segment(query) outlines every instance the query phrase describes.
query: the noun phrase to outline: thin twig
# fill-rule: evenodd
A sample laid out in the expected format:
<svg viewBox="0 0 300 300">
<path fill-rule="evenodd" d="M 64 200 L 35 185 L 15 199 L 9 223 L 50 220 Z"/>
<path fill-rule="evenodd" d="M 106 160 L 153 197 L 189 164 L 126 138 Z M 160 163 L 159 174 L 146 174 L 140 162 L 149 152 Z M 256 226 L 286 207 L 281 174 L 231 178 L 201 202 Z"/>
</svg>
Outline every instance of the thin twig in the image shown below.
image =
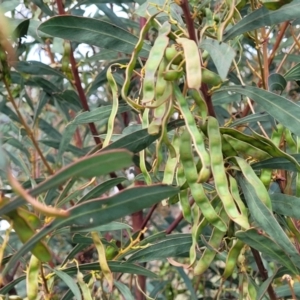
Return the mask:
<svg viewBox="0 0 300 300">
<path fill-rule="evenodd" d="M 183 11 L 183 13 L 185 17 L 186 24 L 188 31 L 190 39 L 194 40 L 197 44 L 196 30 L 195 32 L 194 22 L 189 9 L 189 4 L 187 0 L 181 0 L 179 4 Z M 208 109 L 208 114 L 211 116 L 216 117 L 212 102 L 211 96 L 208 91 L 209 91 L 207 84 L 206 84 L 202 82 L 201 86 L 201 90 Z"/>
<path fill-rule="evenodd" d="M 40 148 L 37 141 L 36 140 L 34 134 L 31 129 L 27 124 L 19 110 L 14 98 L 12 94 L 8 83 L 4 75 L 3 80 L 4 84 L 8 94 L 8 98 L 9 100 L 13 106 L 19 118 L 20 122 L 24 128 L 28 136 L 31 140 L 40 157 L 44 164 L 47 169 L 48 173 L 53 174 L 53 171 L 48 162 L 44 156 L 43 153 Z"/>
<path fill-rule="evenodd" d="M 259 253 L 256 249 L 252 248 L 251 249 L 252 253 L 256 262 L 257 266 L 263 280 L 264 281 L 268 279 L 268 273 L 263 264 L 261 257 Z M 267 289 L 269 296 L 271 300 L 277 300 L 277 297 L 275 292 L 271 284 L 270 284 Z"/>
</svg>

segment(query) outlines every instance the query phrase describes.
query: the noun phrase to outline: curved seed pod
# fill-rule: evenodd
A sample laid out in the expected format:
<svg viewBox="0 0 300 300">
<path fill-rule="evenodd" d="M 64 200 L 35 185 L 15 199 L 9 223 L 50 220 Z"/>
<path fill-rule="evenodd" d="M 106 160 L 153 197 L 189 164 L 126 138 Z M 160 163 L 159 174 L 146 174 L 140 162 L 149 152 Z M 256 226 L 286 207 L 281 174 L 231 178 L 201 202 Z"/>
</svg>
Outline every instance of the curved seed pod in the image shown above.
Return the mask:
<svg viewBox="0 0 300 300">
<path fill-rule="evenodd" d="M 223 82 L 220 76 L 217 74 L 205 68 L 202 68 L 202 82 L 203 82 L 210 85 L 214 86 L 218 86 L 223 83 Z"/>
<path fill-rule="evenodd" d="M 277 126 L 277 130 L 275 130 L 273 131 L 271 139 L 275 146 L 279 148 L 282 137 L 284 128 L 282 124 L 278 124 Z M 272 176 L 272 170 L 270 169 L 263 169 L 262 171 L 261 169 L 260 179 L 268 190 L 271 182 Z"/>
<path fill-rule="evenodd" d="M 162 59 L 162 60 L 159 66 L 156 79 L 155 92 L 155 98 L 156 100 L 161 99 L 161 98 L 165 91 L 167 85 L 166 80 L 165 80 L 163 75 L 165 70 L 166 69 L 168 64 L 166 60 L 167 59 Z"/>
<path fill-rule="evenodd" d="M 193 224 L 191 229 L 192 243 L 189 253 L 190 259 L 190 266 L 191 266 L 195 263 L 197 255 L 196 251 L 198 239 L 199 235 L 197 235 L 198 231 L 198 228 L 205 218 L 202 219 L 202 222 L 200 222 L 201 217 L 201 213 L 200 208 L 196 205 L 194 205 L 193 208 Z"/>
<path fill-rule="evenodd" d="M 103 143 L 103 148 L 104 148 L 109 145 L 113 132 L 114 128 L 115 120 L 118 110 L 119 105 L 118 92 L 118 87 L 116 82 L 112 74 L 112 70 L 110 69 L 114 66 L 112 65 L 108 68 L 107 72 L 106 76 L 107 76 L 108 83 L 112 91 L 113 100 L 112 104 L 112 108 L 110 116 L 108 120 L 107 134 L 105 139 Z"/>
<path fill-rule="evenodd" d="M 237 157 L 233 158 L 235 159 L 241 170 L 241 171 L 248 182 L 254 187 L 257 194 L 257 195 L 262 202 L 272 211 L 272 202 L 271 202 L 269 194 L 264 185 L 261 181 L 257 176 L 254 171 L 251 167 L 244 159 Z"/>
<path fill-rule="evenodd" d="M 168 81 L 175 81 L 179 79 L 183 76 L 183 72 L 182 68 L 178 69 L 175 70 L 173 69 L 166 70 L 163 75 L 165 80 Z"/>
<path fill-rule="evenodd" d="M 228 254 L 226 259 L 226 263 L 224 271 L 222 275 L 222 279 L 225 280 L 232 275 L 235 267 L 236 267 L 240 253 L 245 244 L 240 240 L 236 239 L 233 244 Z"/>
<path fill-rule="evenodd" d="M 153 182 L 152 181 L 151 177 L 147 169 L 146 164 L 146 151 L 145 149 L 141 151 L 140 152 L 140 169 L 142 173 L 148 186 L 149 185 Z M 149 127 L 149 108 L 146 108 L 143 113 L 142 118 L 142 127 L 145 128 Z"/>
<path fill-rule="evenodd" d="M 189 94 L 190 94 L 193 100 L 194 100 L 200 111 L 202 119 L 204 120 L 206 119 L 208 115 L 208 111 L 206 103 L 201 94 L 200 90 L 196 90 L 193 89 L 189 90 Z"/>
<path fill-rule="evenodd" d="M 113 276 L 111 271 L 108 265 L 105 252 L 105 248 L 101 241 L 101 240 L 97 232 L 91 232 L 91 236 L 92 238 L 98 254 L 98 256 L 100 268 L 103 273 L 104 277 L 107 281 L 109 286 L 109 290 L 112 291 L 113 285 Z"/>
<path fill-rule="evenodd" d="M 187 84 L 189 88 L 200 89 L 202 80 L 201 71 L 201 60 L 198 47 L 195 41 L 185 38 L 179 38 L 175 41 L 182 46 L 184 53 L 186 70 Z"/>
<path fill-rule="evenodd" d="M 30 300 L 34 300 L 38 299 L 38 294 L 39 286 L 38 280 L 39 272 L 39 268 L 41 264 L 39 259 L 32 255 L 30 259 L 29 265 L 27 269 L 26 280 L 27 299 Z"/>
<path fill-rule="evenodd" d="M 173 184 L 174 176 L 176 176 L 176 180 L 179 186 L 180 184 L 177 179 L 176 172 L 177 165 L 179 153 L 179 146 L 180 140 L 177 134 L 175 133 L 173 137 L 172 146 L 175 152 L 175 156 L 169 155 L 165 166 L 163 179 L 162 183 L 166 184 L 171 185 Z M 168 201 L 169 204 L 173 204 L 178 202 L 180 198 L 181 197 L 177 194 L 178 195 L 173 196 L 173 198 L 169 198 Z M 185 208 L 186 207 L 182 208 L 184 217 L 185 215 Z"/>
<path fill-rule="evenodd" d="M 197 183 L 198 176 L 192 152 L 192 146 L 190 134 L 187 130 L 182 133 L 181 137 L 180 150 L 180 159 L 182 163 L 184 171 L 185 176 L 188 184 L 191 190 L 191 193 L 196 203 L 200 208 L 202 213 L 209 223 L 218 228 L 221 232 L 226 232 L 227 228 L 226 224 L 224 222 L 216 212 L 213 207 L 206 195 L 202 185 Z"/>
<path fill-rule="evenodd" d="M 159 133 L 163 125 L 167 120 L 166 116 L 167 117 L 172 107 L 171 95 L 172 95 L 172 84 L 167 82 L 164 94 L 158 98 L 156 99 L 157 106 L 153 111 L 153 119 L 149 125 L 148 129 L 148 133 L 151 135 L 155 135 Z"/>
<path fill-rule="evenodd" d="M 223 132 L 224 128 L 220 128 L 222 143 L 222 151 L 224 155 L 224 157 L 231 157 L 236 156 L 238 155 L 236 151 L 233 148 L 227 141 L 223 136 Z M 200 125 L 200 127 L 204 134 L 207 136 L 207 123 Z"/>
<path fill-rule="evenodd" d="M 210 247 L 205 249 L 200 259 L 197 263 L 194 269 L 194 274 L 196 275 L 200 275 L 204 273 L 207 270 L 211 264 L 217 253 L 217 250 L 220 245 L 221 244 L 225 234 L 226 233 L 219 230 L 219 229 L 215 227 L 212 232 L 210 239 L 208 243 Z M 223 208 L 220 214 L 220 215 L 227 224 L 228 222 L 228 218 Z"/>
<path fill-rule="evenodd" d="M 167 66 L 167 62 L 166 59 L 162 59 L 158 69 L 155 90 L 156 106 L 153 111 L 153 119 L 148 127 L 148 133 L 151 135 L 155 135 L 159 133 L 161 128 L 167 120 L 167 116 L 171 108 L 172 85 L 164 80 L 163 74 Z M 163 135 L 164 133 L 160 134 Z"/>
<path fill-rule="evenodd" d="M 203 230 L 207 225 L 208 223 L 207 219 L 206 219 L 202 217 L 197 213 L 202 213 L 200 212 L 198 206 L 194 206 L 193 211 L 193 223 L 194 223 L 191 231 L 192 239 L 192 244 L 190 250 L 190 266 L 191 266 L 195 263 L 196 259 L 196 253 L 197 243 L 200 236 Z M 220 211 L 222 207 L 222 204 L 218 196 L 212 199 L 211 203 L 214 208 L 215 208 L 216 212 Z"/>
<path fill-rule="evenodd" d="M 32 216 L 35 215 L 19 207 L 19 208 L 10 212 L 3 216 L 3 217 L 9 221 L 12 221 L 12 226 L 22 243 L 26 243 L 35 233 L 34 228 L 30 225 L 30 220 L 33 220 L 33 224 L 37 226 L 36 218 Z M 31 251 L 40 261 L 47 262 L 51 260 L 51 254 L 48 248 L 44 242 L 40 241 L 39 240 Z M 0 207 L 8 203 L 10 200 L 0 195 Z M 27 217 L 31 217 L 28 222 Z"/>
<path fill-rule="evenodd" d="M 181 205 L 183 216 L 186 221 L 190 223 L 192 223 L 192 218 L 191 209 L 188 197 L 188 189 L 184 189 L 179 192 L 179 200 Z M 179 164 L 176 175 L 177 180 L 177 184 L 180 186 L 185 183 L 185 178 L 184 169 L 182 165 L 183 164 Z"/>
<path fill-rule="evenodd" d="M 263 160 L 271 157 L 268 153 L 258 148 L 257 148 L 249 143 L 244 142 L 237 139 L 229 135 L 224 134 L 223 136 L 227 142 L 231 145 L 234 150 L 240 154 L 245 158 L 251 157 L 259 160 Z"/>
<path fill-rule="evenodd" d="M 159 30 L 159 34 L 154 43 L 153 47 L 152 47 L 148 58 L 144 68 L 145 72 L 145 76 L 143 80 L 143 96 L 142 103 L 148 103 L 154 100 L 155 94 L 155 78 L 156 72 L 164 56 L 164 52 L 169 42 L 168 34 L 170 33 L 171 29 L 171 25 L 166 21 Z"/>
<path fill-rule="evenodd" d="M 188 104 L 186 100 L 182 94 L 178 86 L 174 84 L 173 87 L 174 92 L 182 113 L 187 128 L 191 136 L 197 153 L 201 161 L 202 165 L 198 178 L 198 182 L 202 183 L 208 180 L 211 174 L 210 167 L 210 158 L 209 154 L 206 149 L 203 136 L 197 127 L 193 116 L 189 109 Z"/>
<path fill-rule="evenodd" d="M 300 171 L 300 165 L 296 159 L 278 148 L 272 141 L 268 139 L 263 136 L 253 132 L 253 137 L 248 135 L 246 135 L 236 130 L 229 128 L 221 128 L 221 133 L 229 135 L 241 141 L 251 144 L 257 148 L 258 148 L 266 152 L 273 157 L 283 157 L 290 161 L 294 163 L 297 169 Z"/>
<path fill-rule="evenodd" d="M 22 243 L 26 243 L 35 233 L 34 229 L 30 226 L 26 219 L 24 219 L 19 215 L 17 211 L 13 211 L 7 214 L 7 215 L 12 222 L 13 222 L 13 227 L 16 233 L 20 239 Z M 32 254 L 34 255 L 40 260 L 44 262 L 50 261 L 51 257 L 51 254 L 48 248 L 44 242 L 40 241 L 36 243 L 36 244 L 31 250 Z"/>
<path fill-rule="evenodd" d="M 250 227 L 247 215 L 242 215 L 238 210 L 233 199 L 228 186 L 228 182 L 224 165 L 222 150 L 221 140 L 221 136 L 219 128 L 218 121 L 212 117 L 208 117 L 208 123 L 207 130 L 209 141 L 209 146 L 211 158 L 211 165 L 212 173 L 214 178 L 215 186 L 217 192 L 224 206 L 226 212 L 232 221 L 238 224 L 243 228 L 248 229 Z"/>
<path fill-rule="evenodd" d="M 178 159 L 179 153 L 179 148 L 180 140 L 178 135 L 176 134 L 174 134 L 172 144 L 174 148 L 175 152 L 176 155 L 173 157 L 170 155 L 169 155 L 165 166 L 163 179 L 162 182 L 162 183 L 170 185 L 174 184 L 173 183 L 174 177 L 177 166 Z M 177 182 L 180 186 L 180 180 L 179 182 L 177 178 Z"/>
<path fill-rule="evenodd" d="M 123 99 L 135 110 L 139 111 L 140 109 L 144 109 L 144 107 L 138 104 L 134 101 L 128 97 L 128 92 L 131 82 L 131 78 L 135 67 L 139 52 L 140 52 L 143 46 L 144 41 L 146 38 L 147 33 L 151 27 L 153 21 L 157 15 L 158 14 L 153 14 L 147 21 L 140 33 L 139 39 L 135 47 L 130 60 L 126 68 L 125 74 L 125 78 L 124 83 L 122 87 L 121 94 Z"/>
<path fill-rule="evenodd" d="M 285 128 L 284 130 L 284 134 L 285 140 L 288 146 L 290 151 L 288 152 L 292 154 L 298 153 L 297 152 L 297 146 L 296 142 L 293 137 L 291 131 L 289 129 Z"/>
<path fill-rule="evenodd" d="M 29 223 L 29 224 L 34 230 L 39 229 L 42 225 L 42 223 L 39 217 L 35 214 L 31 212 L 24 208 L 18 207 L 17 210 L 18 214 Z"/>
<path fill-rule="evenodd" d="M 237 182 L 236 182 L 235 178 L 230 175 L 229 174 L 230 190 L 231 194 L 241 214 L 247 218 L 248 214 L 248 211 L 244 203 L 240 197 L 238 186 Z"/>
</svg>

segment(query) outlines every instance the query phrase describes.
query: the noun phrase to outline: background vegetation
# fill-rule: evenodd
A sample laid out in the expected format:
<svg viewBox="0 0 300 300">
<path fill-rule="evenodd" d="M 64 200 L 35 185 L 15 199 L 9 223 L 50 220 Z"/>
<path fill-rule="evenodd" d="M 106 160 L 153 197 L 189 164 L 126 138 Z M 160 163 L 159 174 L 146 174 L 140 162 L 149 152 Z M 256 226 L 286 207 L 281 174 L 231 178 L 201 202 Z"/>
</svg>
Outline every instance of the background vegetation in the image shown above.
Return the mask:
<svg viewBox="0 0 300 300">
<path fill-rule="evenodd" d="M 1 1 L 0 34 L 0 130 L 1 134 L 0 157 L 1 186 L 0 209 L 1 219 L 8 222 L 1 232 L 0 263 L 1 267 L 0 290 L 3 299 L 296 299 L 300 297 L 299 273 L 300 265 L 299 199 L 300 195 L 300 131 L 299 82 L 300 78 L 299 39 L 300 0 L 287 1 L 231 0 L 212 1 L 160 0 L 130 2 L 117 0 L 49 1 L 12 1 Z"/>
</svg>

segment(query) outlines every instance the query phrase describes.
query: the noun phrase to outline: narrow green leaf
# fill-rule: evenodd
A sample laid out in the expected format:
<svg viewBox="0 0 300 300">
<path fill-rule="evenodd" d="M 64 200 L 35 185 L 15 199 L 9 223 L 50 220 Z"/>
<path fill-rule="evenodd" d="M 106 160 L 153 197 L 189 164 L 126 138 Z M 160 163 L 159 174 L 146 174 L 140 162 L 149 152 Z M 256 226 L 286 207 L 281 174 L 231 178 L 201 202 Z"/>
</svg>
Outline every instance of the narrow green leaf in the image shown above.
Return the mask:
<svg viewBox="0 0 300 300">
<path fill-rule="evenodd" d="M 63 137 L 62 136 L 57 129 L 56 130 L 53 126 L 43 119 L 39 119 L 37 123 L 38 123 L 38 127 L 51 138 L 55 140 L 61 141 L 59 140 Z"/>
<path fill-rule="evenodd" d="M 90 199 L 97 198 L 101 196 L 106 192 L 120 183 L 126 180 L 126 178 L 124 177 L 119 177 L 117 178 L 112 178 L 108 180 L 103 182 L 95 187 L 91 190 L 78 201 L 77 204 L 84 202 Z"/>
<path fill-rule="evenodd" d="M 150 278 L 157 278 L 156 274 L 138 265 L 127 262 L 112 261 L 108 261 L 108 265 L 110 269 L 112 272 L 130 274 L 142 275 L 147 277 Z M 100 270 L 100 266 L 98 262 L 94 263 L 83 264 L 79 265 L 79 269 L 81 272 L 85 271 Z M 78 270 L 77 270 L 77 266 L 64 269 L 64 271 L 68 274 L 76 274 Z"/>
<path fill-rule="evenodd" d="M 284 298 L 288 297 L 290 299 L 292 295 L 290 285 L 288 284 L 284 284 L 286 285 L 279 286 L 275 288 L 275 292 L 277 297 L 281 299 Z M 299 282 L 295 282 L 293 286 L 293 288 L 294 292 L 297 297 L 300 297 L 300 284 Z"/>
<path fill-rule="evenodd" d="M 13 137 L 8 137 L 6 138 L 2 138 L 2 143 L 5 144 L 5 143 L 10 145 L 14 147 L 24 153 L 27 157 L 28 159 L 31 156 L 28 150 L 24 144 L 25 143 L 23 143 L 17 139 Z"/>
<path fill-rule="evenodd" d="M 97 108 L 91 111 L 89 111 L 83 112 L 77 115 L 71 123 L 73 123 L 76 125 L 85 124 L 93 122 L 101 121 L 101 125 L 106 123 L 107 120 L 110 115 L 112 109 L 112 105 L 106 105 Z M 131 107 L 127 105 L 120 105 L 117 113 L 121 113 L 126 112 L 131 110 Z"/>
<path fill-rule="evenodd" d="M 56 275 L 57 276 L 65 283 L 72 292 L 77 300 L 82 300 L 81 292 L 78 286 L 72 277 L 66 273 L 64 271 L 55 269 L 51 269 Z"/>
<path fill-rule="evenodd" d="M 224 91 L 219 91 L 215 93 L 213 93 L 212 97 L 213 105 L 216 106 L 225 104 L 229 103 L 238 102 L 242 100 L 242 99 L 241 95 Z"/>
<path fill-rule="evenodd" d="M 112 23 L 121 28 L 124 28 L 125 26 L 121 20 L 114 12 L 114 11 L 109 8 L 106 4 L 102 3 L 97 3 L 96 5 L 98 9 L 102 11 L 110 20 L 111 22 Z"/>
<path fill-rule="evenodd" d="M 139 250 L 134 253 L 128 260 L 130 262 L 148 262 L 154 260 L 160 260 L 165 259 L 171 257 L 177 257 L 183 254 L 188 253 L 190 248 L 192 244 L 192 239 L 190 234 L 173 234 L 169 236 L 166 236 L 164 239 L 152 244 L 145 248 Z"/>
<path fill-rule="evenodd" d="M 300 63 L 298 63 L 284 74 L 284 77 L 286 81 L 291 81 L 295 80 L 296 81 L 300 80 Z"/>
<path fill-rule="evenodd" d="M 242 189 L 251 215 L 254 220 L 260 227 L 264 231 L 274 240 L 275 240 L 280 247 L 287 253 L 295 265 L 300 266 L 300 261 L 299 254 L 295 247 L 281 227 L 271 211 L 270 211 L 258 197 L 255 188 L 251 185 L 241 176 L 239 176 L 238 180 Z"/>
<path fill-rule="evenodd" d="M 299 17 L 300 11 L 300 0 L 294 0 L 289 4 L 285 5 L 281 8 L 277 10 L 273 11 L 269 10 L 264 7 L 257 9 L 245 17 L 239 22 L 228 30 L 224 35 L 224 42 L 246 32 L 252 31 L 259 28 L 267 26 L 271 26 L 286 21 L 296 19 Z"/>
<path fill-rule="evenodd" d="M 26 275 L 22 276 L 21 276 L 15 279 L 7 284 L 6 284 L 1 288 L 0 289 L 0 293 L 1 295 L 5 295 L 9 293 L 9 291 L 13 289 L 16 285 L 26 279 Z"/>
<path fill-rule="evenodd" d="M 269 120 L 270 116 L 264 112 L 259 112 L 261 113 L 257 113 L 249 115 L 248 115 L 245 117 L 238 119 L 229 125 L 229 127 L 234 128 L 239 125 L 245 125 L 249 123 L 254 123 L 258 122 L 267 121 Z"/>
<path fill-rule="evenodd" d="M 178 193 L 179 188 L 165 185 L 155 185 L 151 186 L 143 186 L 127 189 L 111 197 L 103 199 L 103 198 L 92 200 L 76 206 L 69 210 L 70 214 L 69 218 L 60 219 L 56 219 L 33 236 L 11 259 L 2 272 L 3 277 L 22 256 L 32 249 L 35 244 L 48 234 L 56 229 L 61 228 L 65 226 L 72 225 L 82 226 L 87 228 L 97 222 L 98 225 L 102 225 L 131 214 L 153 205 Z M 7 207 L 4 207 L 0 212 L 1 213 Z M 187 248 L 189 249 L 191 242 Z M 110 156 L 115 157 L 115 155 Z M 190 234 L 189 237 L 191 241 Z"/>
<path fill-rule="evenodd" d="M 57 70 L 45 64 L 38 61 L 18 61 L 14 67 L 18 72 L 34 75 L 50 75 L 57 76 L 63 78 L 65 77 L 64 74 Z"/>
<path fill-rule="evenodd" d="M 85 43 L 97 46 L 101 48 L 112 50 L 127 54 L 131 54 L 139 38 L 124 29 L 105 21 L 82 17 L 72 16 L 55 16 L 44 22 L 39 26 L 38 30 L 50 35 L 64 39 L 81 43 Z M 151 48 L 149 43 L 145 43 L 140 54 L 143 57 L 147 57 Z"/>
<path fill-rule="evenodd" d="M 20 1 L 18 0 L 11 0 L 9 1 L 1 1 L 0 6 L 1 11 L 4 13 L 14 10 L 20 3 Z"/>
<path fill-rule="evenodd" d="M 124 284 L 118 281 L 114 280 L 114 284 L 115 286 L 120 292 L 126 300 L 135 300 L 135 299 L 127 285 Z"/>
<path fill-rule="evenodd" d="M 282 124 L 289 129 L 294 133 L 300 137 L 300 120 L 298 116 L 300 115 L 300 106 L 294 102 L 288 99 L 273 93 L 264 90 L 256 87 L 248 86 L 227 86 L 229 87 L 224 87 L 219 91 L 229 91 L 238 93 L 247 96 L 264 108 L 267 112 Z"/>
<path fill-rule="evenodd" d="M 14 30 L 13 33 L 13 37 L 20 39 L 23 37 L 26 37 L 27 35 L 30 23 L 30 19 L 24 19 L 26 20 L 22 20 L 22 22 L 20 22 Z"/>
<path fill-rule="evenodd" d="M 127 229 L 132 229 L 132 227 L 127 224 L 118 222 L 110 222 L 110 223 L 103 225 L 92 227 L 87 228 L 75 227 L 71 227 L 71 232 L 81 232 L 102 231 L 113 231 Z"/>
<path fill-rule="evenodd" d="M 193 300 L 197 300 L 198 298 L 195 291 L 192 281 L 183 269 L 182 267 L 176 267 L 177 270 L 181 278 L 184 282 L 187 288 L 190 293 L 190 297 L 189 299 Z"/>
<path fill-rule="evenodd" d="M 276 242 L 262 232 L 258 232 L 256 228 L 252 228 L 245 231 L 236 231 L 236 237 L 241 240 L 248 245 L 277 261 L 282 265 L 286 267 L 291 272 L 298 275 L 299 271 L 286 253 L 282 250 Z"/>
<path fill-rule="evenodd" d="M 228 45 L 229 44 L 212 39 L 204 39 L 200 44 L 200 48 L 201 48 L 207 51 L 210 55 L 217 69 L 218 73 L 223 81 L 226 80 L 227 76 L 233 60 L 236 54 L 233 48 Z"/>
<path fill-rule="evenodd" d="M 54 14 L 54 13 L 43 0 L 31 0 L 34 4 L 40 8 L 43 12 L 44 13 L 48 16 L 53 16 Z"/>
<path fill-rule="evenodd" d="M 283 157 L 280 157 L 276 158 L 272 158 L 259 162 L 252 164 L 251 167 L 256 170 L 265 169 L 274 169 L 291 171 L 296 172 L 297 170 L 296 164 L 290 161 Z M 293 157 L 300 163 L 300 154 L 292 154 L 294 155 L 290 155 Z"/>
<path fill-rule="evenodd" d="M 35 197 L 42 193 L 60 185 L 66 182 L 69 178 L 76 177 L 91 178 L 95 176 L 99 176 L 124 168 L 129 166 L 132 162 L 132 155 L 128 151 L 122 150 L 116 150 L 110 151 L 102 152 L 98 154 L 87 157 L 82 158 L 62 169 L 38 185 L 33 189 L 29 191 L 30 195 Z M 25 199 L 24 201 L 20 196 L 15 198 L 6 205 L 0 209 L 0 215 L 5 214 L 15 209 L 24 203 Z"/>
<path fill-rule="evenodd" d="M 54 221 L 54 225 L 57 222 L 63 221 L 64 226 L 71 225 L 87 228 L 91 226 L 106 224 L 107 223 L 150 206 L 176 194 L 179 190 L 179 188 L 166 185 L 154 185 L 150 186 L 147 186 L 131 188 L 125 190 L 111 197 L 91 200 L 81 204 L 75 207 L 70 210 L 70 215 L 68 219 Z M 102 215 L 100 220 L 99 215 Z M 99 204 L 103 204 L 100 207 Z"/>
<path fill-rule="evenodd" d="M 91 111 L 83 112 L 79 114 L 67 125 L 63 134 L 60 140 L 59 150 L 57 156 L 57 162 L 61 162 L 63 153 L 67 150 L 71 140 L 75 132 L 78 125 L 83 124 L 90 123 L 98 121 L 98 126 L 100 127 L 106 124 L 111 113 L 112 105 L 106 105 L 97 108 Z M 118 109 L 118 113 L 126 112 L 131 110 L 130 106 L 126 105 L 121 105 Z"/>
<path fill-rule="evenodd" d="M 50 96 L 49 95 L 45 93 L 41 93 L 40 100 L 39 100 L 35 109 L 33 121 L 34 124 L 37 124 L 39 117 L 39 116 L 42 111 L 42 110 L 48 102 L 50 100 Z"/>
<path fill-rule="evenodd" d="M 274 279 L 276 275 L 277 271 L 275 269 L 275 271 L 268 279 L 263 282 L 259 288 L 259 291 L 258 289 L 256 300 L 260 300 L 263 299 L 264 296 L 268 289 L 268 288 L 272 283 L 272 282 Z"/>
<path fill-rule="evenodd" d="M 275 212 L 281 215 L 288 216 L 294 218 L 298 220 L 300 219 L 300 210 L 296 209 L 295 209 L 299 204 L 300 198 L 293 196 L 285 194 L 279 193 L 273 193 L 275 194 L 270 194 L 271 202 L 272 200 L 273 209 Z"/>
<path fill-rule="evenodd" d="M 132 133 L 120 138 L 115 142 L 112 143 L 103 149 L 104 151 L 106 150 L 122 148 L 126 149 L 134 153 L 136 153 L 146 148 L 150 145 L 156 140 L 160 137 L 160 134 L 154 135 L 149 135 L 148 133 L 148 129 L 146 128 L 147 129 L 138 130 Z M 171 121 L 167 126 L 167 131 L 170 131 L 176 128 L 185 125 L 184 120 L 174 120 L 176 121 Z"/>
</svg>

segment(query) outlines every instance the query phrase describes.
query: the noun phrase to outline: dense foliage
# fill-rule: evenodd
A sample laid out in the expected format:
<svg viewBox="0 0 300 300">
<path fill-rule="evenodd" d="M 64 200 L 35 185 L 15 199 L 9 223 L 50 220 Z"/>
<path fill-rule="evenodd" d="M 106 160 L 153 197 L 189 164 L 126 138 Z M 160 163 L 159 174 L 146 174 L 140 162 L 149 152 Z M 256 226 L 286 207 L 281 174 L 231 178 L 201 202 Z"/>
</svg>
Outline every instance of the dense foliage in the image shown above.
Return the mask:
<svg viewBox="0 0 300 300">
<path fill-rule="evenodd" d="M 131 2 L 108 0 L 80 0 L 27 1 L 9 0 L 0 2 L 0 139 L 0 215 L 8 227 L 1 230 L 0 263 L 0 294 L 3 299 L 68 299 L 295 299 L 300 296 L 299 272 L 300 268 L 300 209 L 300 108 L 298 104 L 300 79 L 299 30 L 300 0 L 225 0 L 219 1 L 155 0 Z"/>
</svg>

